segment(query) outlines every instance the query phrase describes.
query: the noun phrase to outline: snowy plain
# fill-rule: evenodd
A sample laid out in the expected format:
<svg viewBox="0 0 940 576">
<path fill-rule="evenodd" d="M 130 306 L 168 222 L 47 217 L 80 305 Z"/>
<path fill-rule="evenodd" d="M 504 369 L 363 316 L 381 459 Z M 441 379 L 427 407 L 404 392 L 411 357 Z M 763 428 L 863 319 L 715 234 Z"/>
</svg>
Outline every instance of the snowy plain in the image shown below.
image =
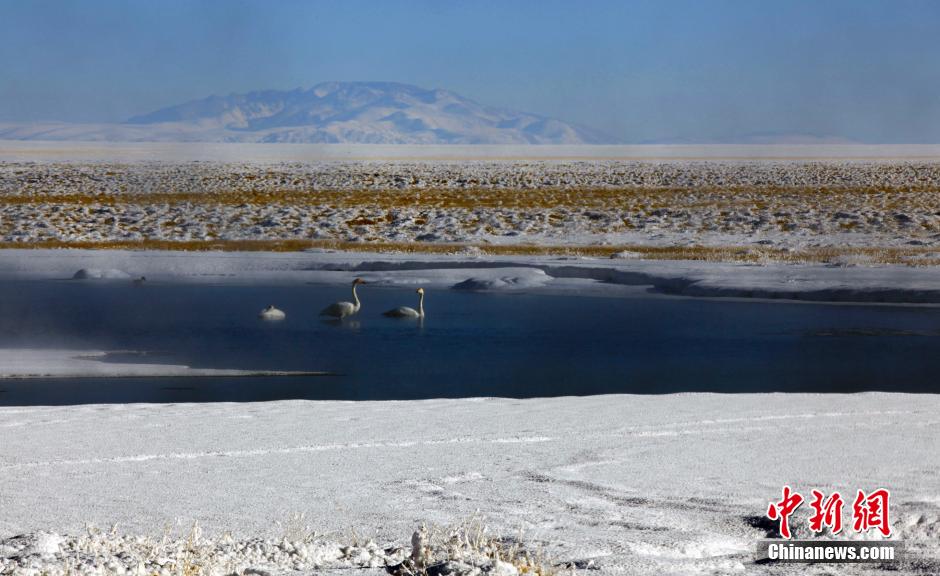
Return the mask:
<svg viewBox="0 0 940 576">
<path fill-rule="evenodd" d="M 0 146 L 0 241 L 10 246 L 28 243 L 80 247 L 88 243 L 121 243 L 115 247 L 163 248 L 153 242 L 289 242 L 308 247 L 325 247 L 333 243 L 411 244 L 419 252 L 436 244 L 471 245 L 486 250 L 515 246 L 566 247 L 599 251 L 665 249 L 712 254 L 709 259 L 742 260 L 832 261 L 844 256 L 853 262 L 936 264 L 940 242 L 937 193 L 940 169 L 930 149 L 826 147 L 679 147 L 510 149 L 490 148 L 459 150 L 414 147 L 388 150 L 367 147 L 307 148 L 212 145 L 203 148 L 86 146 L 25 148 Z M 897 157 L 903 150 L 920 156 Z"/>
<path fill-rule="evenodd" d="M 940 569 L 940 483 L 937 479 L 940 401 L 934 396 L 878 394 L 838 395 L 745 395 L 683 394 L 662 396 L 614 396 L 521 400 L 483 399 L 400 402 L 313 402 L 0 408 L 0 536 L 37 531 L 80 533 L 87 522 L 133 534 L 185 533 L 195 521 L 207 534 L 282 538 L 285 524 L 298 513 L 327 540 L 350 544 L 356 535 L 387 545 L 407 546 L 409 535 L 422 523 L 448 525 L 479 514 L 496 534 L 523 539 L 557 561 L 591 561 L 605 574 L 872 573 L 866 565 L 788 569 L 754 564 L 756 545 L 768 534 L 756 523 L 786 482 L 801 492 L 891 488 L 894 531 L 916 562 L 900 572 L 931 574 Z"/>
</svg>

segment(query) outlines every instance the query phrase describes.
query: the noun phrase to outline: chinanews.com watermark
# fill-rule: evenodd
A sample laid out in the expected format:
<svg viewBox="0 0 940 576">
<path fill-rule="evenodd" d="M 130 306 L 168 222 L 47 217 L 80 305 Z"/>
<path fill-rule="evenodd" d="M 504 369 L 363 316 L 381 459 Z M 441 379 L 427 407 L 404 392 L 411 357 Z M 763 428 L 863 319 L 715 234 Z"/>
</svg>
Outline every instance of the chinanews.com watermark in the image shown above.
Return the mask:
<svg viewBox="0 0 940 576">
<path fill-rule="evenodd" d="M 870 541 L 834 541 L 812 540 L 793 540 L 791 541 L 763 541 L 758 549 L 758 562 L 805 563 L 884 563 L 897 562 L 900 558 L 901 550 L 898 542 Z"/>
<path fill-rule="evenodd" d="M 812 490 L 808 504 L 812 511 L 807 521 L 809 532 L 813 534 L 836 536 L 850 532 L 863 537 L 869 534 L 882 539 L 874 540 L 792 539 L 791 517 L 806 501 L 801 494 L 792 490 L 790 486 L 783 486 L 781 499 L 770 503 L 766 512 L 766 517 L 777 524 L 778 539 L 762 541 L 757 550 L 757 562 L 804 563 L 889 563 L 898 562 L 902 553 L 900 542 L 886 540 L 892 536 L 890 520 L 890 492 L 882 487 L 868 492 L 859 489 L 851 500 L 851 509 L 846 513 L 846 501 L 838 491 L 827 495 L 818 490 Z"/>
</svg>

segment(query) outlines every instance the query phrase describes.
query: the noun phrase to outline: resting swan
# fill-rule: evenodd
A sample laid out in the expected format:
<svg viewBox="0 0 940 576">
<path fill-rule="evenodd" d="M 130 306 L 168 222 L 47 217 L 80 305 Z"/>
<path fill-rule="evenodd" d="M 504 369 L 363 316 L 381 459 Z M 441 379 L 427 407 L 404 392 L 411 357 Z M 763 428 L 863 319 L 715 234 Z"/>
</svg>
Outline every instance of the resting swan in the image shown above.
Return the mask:
<svg viewBox="0 0 940 576">
<path fill-rule="evenodd" d="M 416 291 L 419 295 L 419 301 L 418 310 L 404 306 L 399 307 L 385 312 L 384 315 L 388 317 L 403 318 L 423 318 L 425 315 L 423 304 L 424 298 L 424 289 L 419 287 Z"/>
<path fill-rule="evenodd" d="M 329 316 L 334 318 L 341 319 L 358 313 L 361 307 L 356 291 L 357 285 L 367 283 L 360 278 L 355 278 L 352 283 L 352 296 L 353 302 L 342 301 L 334 303 L 324 309 L 320 313 L 321 316 Z"/>
<path fill-rule="evenodd" d="M 287 316 L 282 310 L 278 309 L 273 305 L 270 305 L 262 310 L 259 314 L 259 318 L 265 320 L 282 320 Z"/>
</svg>

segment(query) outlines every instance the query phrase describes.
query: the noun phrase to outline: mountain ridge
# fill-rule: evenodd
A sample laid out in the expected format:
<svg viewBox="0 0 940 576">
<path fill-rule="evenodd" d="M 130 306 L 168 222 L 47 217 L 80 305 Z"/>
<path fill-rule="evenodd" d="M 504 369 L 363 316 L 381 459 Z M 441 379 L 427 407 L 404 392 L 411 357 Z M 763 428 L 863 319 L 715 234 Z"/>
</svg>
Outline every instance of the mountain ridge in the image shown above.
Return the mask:
<svg viewBox="0 0 940 576">
<path fill-rule="evenodd" d="M 197 99 L 132 117 L 120 124 L 83 124 L 45 123 L 0 126 L 0 138 L 26 139 L 87 140 L 330 143 L 394 144 L 616 144 L 617 140 L 599 132 L 545 116 L 483 105 L 449 90 L 424 88 L 396 82 L 325 82 L 306 89 L 282 90 L 263 90 Z"/>
</svg>

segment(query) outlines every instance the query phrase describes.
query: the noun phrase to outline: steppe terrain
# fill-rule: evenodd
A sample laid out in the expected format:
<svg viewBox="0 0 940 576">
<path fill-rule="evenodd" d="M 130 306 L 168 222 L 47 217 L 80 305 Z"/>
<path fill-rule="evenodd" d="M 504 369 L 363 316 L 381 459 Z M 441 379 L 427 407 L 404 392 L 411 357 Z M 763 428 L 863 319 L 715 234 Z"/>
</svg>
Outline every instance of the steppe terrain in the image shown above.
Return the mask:
<svg viewBox="0 0 940 576">
<path fill-rule="evenodd" d="M 571 254 L 696 260 L 821 262 L 838 264 L 901 263 L 920 265 L 940 263 L 940 163 L 924 160 L 600 160 L 397 160 L 382 161 L 238 162 L 233 161 L 35 162 L 11 161 L 0 164 L 0 246 L 37 247 L 294 250 L 320 246 L 353 250 L 450 253 L 468 250 L 490 254 Z"/>
</svg>

